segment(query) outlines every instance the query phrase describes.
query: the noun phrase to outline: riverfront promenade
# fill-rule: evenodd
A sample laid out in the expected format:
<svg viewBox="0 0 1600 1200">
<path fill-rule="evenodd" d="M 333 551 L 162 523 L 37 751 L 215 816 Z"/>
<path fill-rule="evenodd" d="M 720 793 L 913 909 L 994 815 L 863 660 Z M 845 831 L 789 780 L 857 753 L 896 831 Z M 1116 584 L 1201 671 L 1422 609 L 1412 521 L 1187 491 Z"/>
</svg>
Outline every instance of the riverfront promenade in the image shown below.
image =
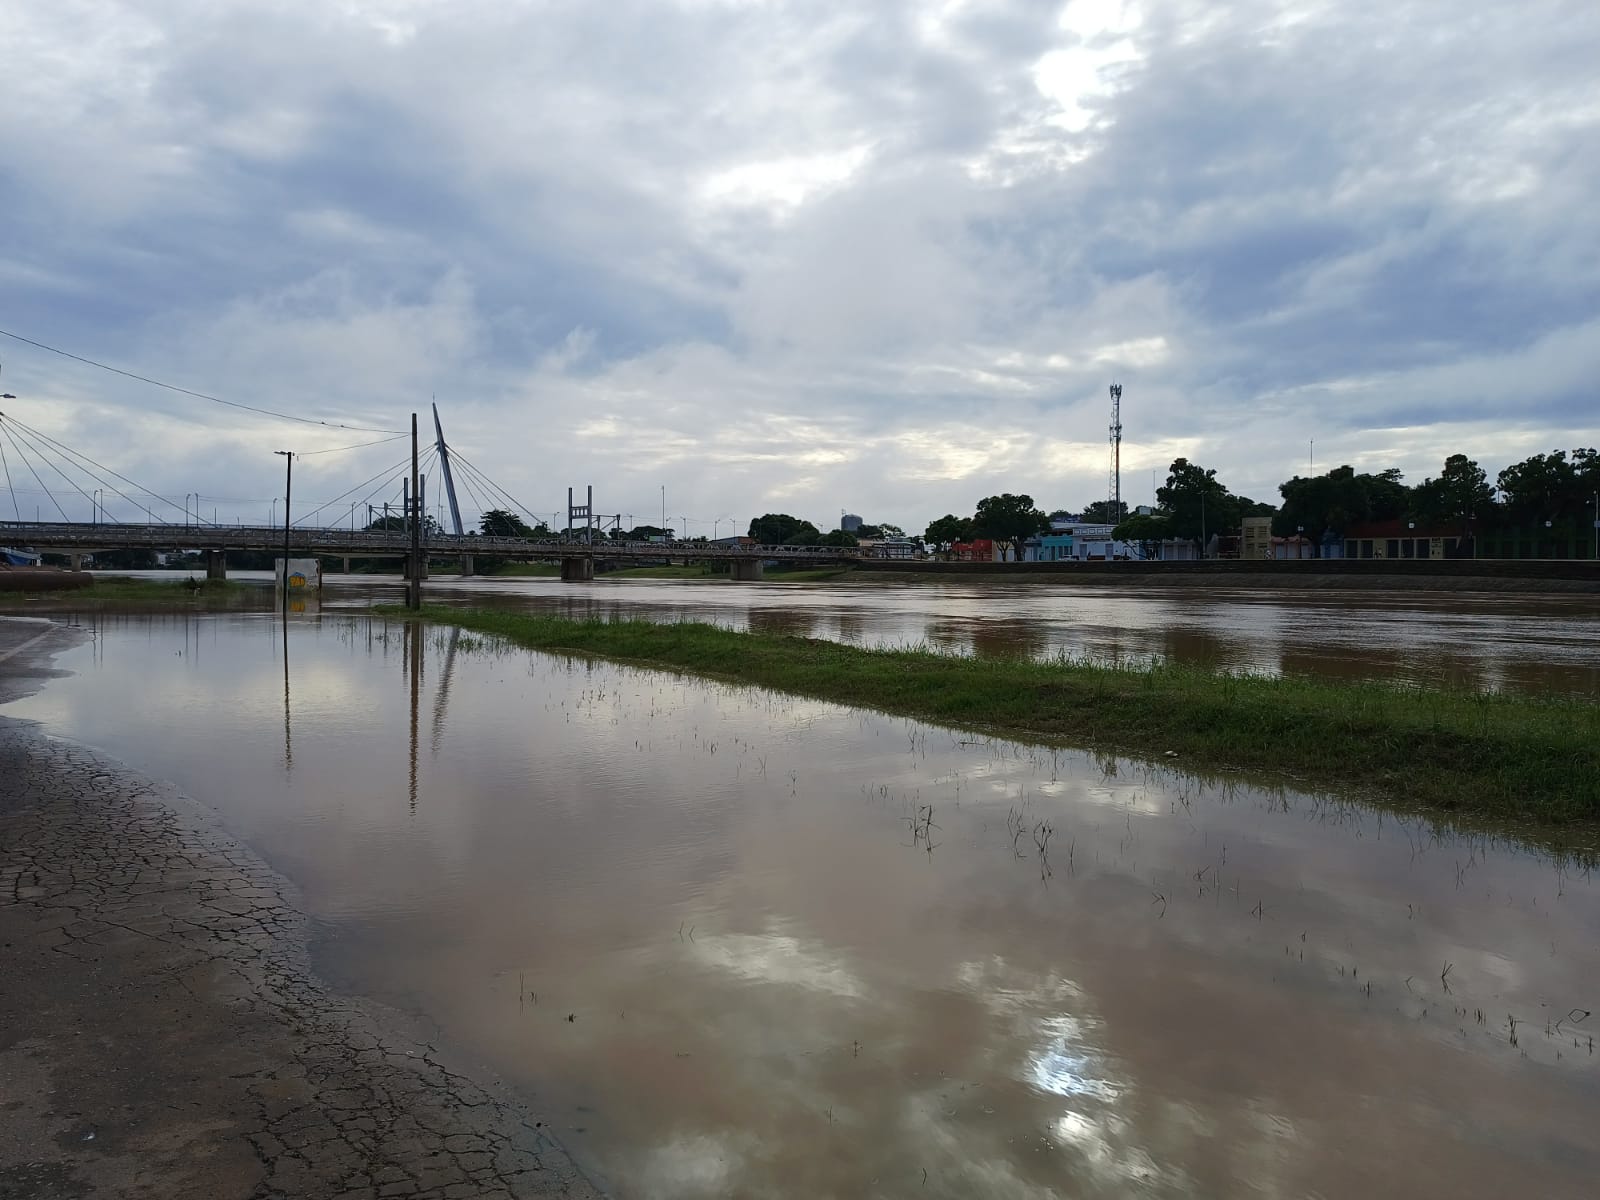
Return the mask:
<svg viewBox="0 0 1600 1200">
<path fill-rule="evenodd" d="M 80 746 L 45 737 L 28 724 L 0 717 L 0 1200 L 94 1197 L 208 1198 L 335 1197 L 593 1197 L 599 1195 L 518 1101 L 473 1082 L 389 1009 L 331 993 L 308 968 L 307 922 L 288 883 L 223 833 L 201 806 Z M 28 693 L 50 674 L 49 656 L 75 635 L 42 622 L 0 621 L 0 703 Z"/>
</svg>

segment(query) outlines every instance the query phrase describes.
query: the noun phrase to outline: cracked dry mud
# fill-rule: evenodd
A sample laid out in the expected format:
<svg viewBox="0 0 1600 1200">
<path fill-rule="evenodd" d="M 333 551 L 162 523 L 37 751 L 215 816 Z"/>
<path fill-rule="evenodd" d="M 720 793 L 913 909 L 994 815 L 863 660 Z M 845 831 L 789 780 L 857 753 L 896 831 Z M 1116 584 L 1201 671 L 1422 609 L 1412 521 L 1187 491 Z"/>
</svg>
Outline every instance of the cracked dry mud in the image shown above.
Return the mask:
<svg viewBox="0 0 1600 1200">
<path fill-rule="evenodd" d="M 596 1192 L 520 1104 L 446 1067 L 433 1047 L 404 1035 L 382 1009 L 331 993 L 309 970 L 305 921 L 286 882 L 219 830 L 198 807 L 79 746 L 46 738 L 25 724 L 0 721 L 0 1197 L 429 1197 L 596 1196 Z"/>
</svg>

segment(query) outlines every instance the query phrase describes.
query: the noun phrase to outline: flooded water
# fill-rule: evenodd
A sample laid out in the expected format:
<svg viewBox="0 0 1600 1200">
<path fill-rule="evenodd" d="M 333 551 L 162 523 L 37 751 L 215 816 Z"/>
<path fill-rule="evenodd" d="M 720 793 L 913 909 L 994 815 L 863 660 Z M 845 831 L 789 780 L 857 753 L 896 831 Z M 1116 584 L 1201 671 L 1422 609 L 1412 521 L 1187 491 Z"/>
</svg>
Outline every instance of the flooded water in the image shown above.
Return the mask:
<svg viewBox="0 0 1600 1200">
<path fill-rule="evenodd" d="M 1114 662 L 1175 661 L 1231 670 L 1455 685 L 1481 689 L 1600 698 L 1600 595 L 1534 596 L 1466 592 L 1288 591 L 1138 585 L 1127 588 L 1008 582 L 955 582 L 729 583 L 602 578 L 590 583 L 444 576 L 430 581 L 426 593 L 431 603 L 501 607 L 580 618 L 706 621 L 732 628 L 832 639 L 860 645 L 917 645 L 982 656 L 1085 657 Z M 331 575 L 322 606 L 364 607 L 376 598 L 399 602 L 399 578 Z"/>
<path fill-rule="evenodd" d="M 1589 1034 L 1600 1018 L 1600 888 L 1587 872 L 1515 846 L 1430 833 L 1417 821 L 1070 752 L 1042 751 L 821 703 L 503 648 L 467 635 L 327 612 L 280 627 L 266 616 L 106 617 L 58 664 L 77 673 L 4 710 L 105 749 L 215 805 L 227 825 L 299 884 L 319 930 L 318 962 L 339 985 L 425 1014 L 447 1039 L 529 1092 L 571 1150 L 622 1197 L 1591 1196 L 1600 1173 L 1600 1065 Z"/>
</svg>

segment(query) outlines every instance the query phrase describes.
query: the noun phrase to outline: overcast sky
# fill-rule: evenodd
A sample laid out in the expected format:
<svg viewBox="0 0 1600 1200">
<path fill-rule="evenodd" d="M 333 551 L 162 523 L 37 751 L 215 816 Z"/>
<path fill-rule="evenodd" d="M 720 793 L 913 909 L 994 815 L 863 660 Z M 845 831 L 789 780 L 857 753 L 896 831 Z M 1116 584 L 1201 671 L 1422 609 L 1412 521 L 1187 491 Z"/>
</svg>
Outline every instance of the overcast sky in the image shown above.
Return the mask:
<svg viewBox="0 0 1600 1200">
<path fill-rule="evenodd" d="M 1124 495 L 1140 503 L 1177 454 L 1214 466 L 1233 490 L 1265 499 L 1309 461 L 1401 468 L 1414 483 L 1459 449 L 1495 470 L 1531 452 L 1600 442 L 1600 6 L 1589 0 L 1478 3 L 1052 0 L 814 3 L 708 0 L 529 3 L 459 0 L 15 0 L 0 7 L 0 328 L 205 393 L 353 425 L 398 429 L 436 393 L 452 445 L 534 511 L 554 512 L 569 485 L 595 484 L 597 509 L 647 519 L 689 516 L 691 534 L 778 509 L 833 527 L 842 508 L 913 529 L 996 491 L 1027 491 L 1045 508 L 1077 508 L 1106 492 L 1108 384 L 1124 384 Z M 319 450 L 373 437 L 264 419 L 89 369 L 0 337 L 4 410 L 154 488 L 202 494 L 204 514 L 261 521 L 283 482 L 274 449 Z M 296 495 L 325 499 L 400 460 L 398 443 L 298 463 Z M 38 486 L 10 463 L 23 508 Z"/>
</svg>

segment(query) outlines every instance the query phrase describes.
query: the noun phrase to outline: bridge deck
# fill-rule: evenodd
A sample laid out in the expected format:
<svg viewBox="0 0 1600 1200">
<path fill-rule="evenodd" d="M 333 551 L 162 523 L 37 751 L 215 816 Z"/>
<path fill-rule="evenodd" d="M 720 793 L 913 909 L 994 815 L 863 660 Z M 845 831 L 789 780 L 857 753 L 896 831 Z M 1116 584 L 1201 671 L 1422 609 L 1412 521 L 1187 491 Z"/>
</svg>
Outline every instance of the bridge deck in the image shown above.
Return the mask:
<svg viewBox="0 0 1600 1200">
<path fill-rule="evenodd" d="M 693 542 L 622 542 L 596 538 L 595 542 L 458 535 L 433 532 L 423 538 L 422 549 L 428 556 L 497 555 L 525 558 L 588 558 L 658 560 L 690 557 L 703 560 L 786 560 L 824 563 L 854 561 L 861 556 L 854 548 L 773 546 L 735 546 Z M 262 526 L 185 525 L 160 523 L 148 525 L 33 522 L 0 522 L 0 545 L 50 552 L 89 553 L 123 549 L 284 551 L 284 529 Z M 409 553 L 409 537 L 403 532 L 291 527 L 288 542 L 290 554 L 307 556 L 390 557 Z"/>
</svg>

